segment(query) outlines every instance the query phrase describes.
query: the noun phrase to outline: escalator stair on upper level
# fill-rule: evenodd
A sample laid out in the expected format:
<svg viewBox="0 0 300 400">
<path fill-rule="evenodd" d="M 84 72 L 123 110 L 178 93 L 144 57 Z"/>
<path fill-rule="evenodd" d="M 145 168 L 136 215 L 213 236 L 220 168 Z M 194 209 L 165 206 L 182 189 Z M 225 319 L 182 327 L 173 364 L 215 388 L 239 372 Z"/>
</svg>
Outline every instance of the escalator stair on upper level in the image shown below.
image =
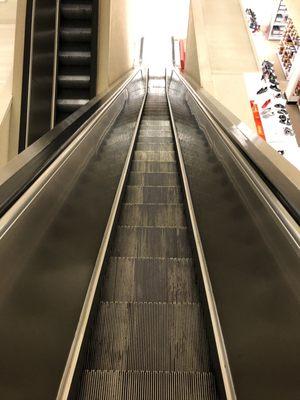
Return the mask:
<svg viewBox="0 0 300 400">
<path fill-rule="evenodd" d="M 56 118 L 58 122 L 65 118 L 80 107 L 86 104 L 93 95 L 92 78 L 91 66 L 94 54 L 93 53 L 92 39 L 93 35 L 93 14 L 96 13 L 94 0 L 62 0 L 60 6 L 60 31 L 58 54 L 57 94 L 56 104 L 57 106 Z"/>
<path fill-rule="evenodd" d="M 130 173 L 110 258 L 101 277 L 98 307 L 93 323 L 80 386 L 79 399 L 126 400 L 150 399 L 155 400 L 195 400 L 218 399 L 211 364 L 203 309 L 200 299 L 189 240 L 181 190 L 163 80 L 150 80 L 150 87 L 144 111 Z"/>
</svg>

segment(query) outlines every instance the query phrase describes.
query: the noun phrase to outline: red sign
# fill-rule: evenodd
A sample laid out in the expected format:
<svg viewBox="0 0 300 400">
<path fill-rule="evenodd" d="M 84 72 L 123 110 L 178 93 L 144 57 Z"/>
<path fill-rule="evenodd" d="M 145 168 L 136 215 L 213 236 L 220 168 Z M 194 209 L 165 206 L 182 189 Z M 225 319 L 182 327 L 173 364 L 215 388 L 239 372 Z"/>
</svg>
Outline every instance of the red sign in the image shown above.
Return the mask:
<svg viewBox="0 0 300 400">
<path fill-rule="evenodd" d="M 254 118 L 255 123 L 258 135 L 263 139 L 266 140 L 266 139 L 262 123 L 259 112 L 257 104 L 252 100 L 251 99 L 250 103 L 252 111 Z"/>
</svg>

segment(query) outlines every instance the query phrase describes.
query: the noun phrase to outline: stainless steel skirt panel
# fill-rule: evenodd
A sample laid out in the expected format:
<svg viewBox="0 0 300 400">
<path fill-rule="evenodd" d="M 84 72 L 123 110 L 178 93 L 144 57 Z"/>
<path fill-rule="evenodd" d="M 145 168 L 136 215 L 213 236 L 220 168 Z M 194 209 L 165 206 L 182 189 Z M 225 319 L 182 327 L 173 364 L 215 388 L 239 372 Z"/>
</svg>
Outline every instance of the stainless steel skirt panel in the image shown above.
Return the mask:
<svg viewBox="0 0 300 400">
<path fill-rule="evenodd" d="M 172 107 L 188 178 L 195 212 L 223 332 L 237 396 L 238 399 L 294 399 L 299 396 L 300 390 L 298 375 L 300 355 L 300 330 L 299 297 L 300 289 L 299 244 L 286 228 L 272 206 L 262 194 L 256 183 L 255 171 L 250 175 L 231 148 L 222 137 L 222 126 L 217 127 L 174 73 L 169 90 Z"/>
<path fill-rule="evenodd" d="M 1 281 L 0 286 L 0 397 L 7 399 L 53 399 L 57 392 L 63 370 L 73 338 L 86 292 L 126 157 L 145 90 L 142 78 L 138 75 L 93 126 L 81 134 L 76 139 L 39 179 L 30 189 L 32 197 L 26 192 L 11 210 L 1 219 L 0 262 Z M 122 126 L 122 133 L 117 132 Z"/>
</svg>

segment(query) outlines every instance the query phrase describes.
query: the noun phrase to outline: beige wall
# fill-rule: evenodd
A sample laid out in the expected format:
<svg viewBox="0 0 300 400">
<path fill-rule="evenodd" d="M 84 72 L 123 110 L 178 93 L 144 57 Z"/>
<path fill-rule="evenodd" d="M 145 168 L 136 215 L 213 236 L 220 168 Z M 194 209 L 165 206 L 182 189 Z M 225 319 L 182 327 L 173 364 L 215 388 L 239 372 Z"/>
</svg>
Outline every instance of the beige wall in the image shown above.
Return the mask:
<svg viewBox="0 0 300 400">
<path fill-rule="evenodd" d="M 258 71 L 256 62 L 245 26 L 239 0 L 191 0 L 191 8 L 190 19 L 193 19 L 194 29 L 195 27 L 196 49 L 187 45 L 187 67 L 186 72 L 190 73 L 195 53 L 197 51 L 199 70 L 199 82 L 210 93 L 226 107 L 230 109 L 237 117 L 254 129 L 255 127 L 244 80 L 244 73 Z M 193 39 L 190 38 L 191 32 L 189 33 L 187 41 L 193 44 Z M 190 21 L 190 28 L 192 24 Z"/>
<path fill-rule="evenodd" d="M 8 0 L 4 3 L 1 3 L 0 1 L 0 24 L 4 23 L 7 24 L 14 24 L 15 22 L 16 16 L 16 12 L 17 4 L 18 0 Z"/>
<path fill-rule="evenodd" d="M 6 164 L 10 157 L 10 126 L 12 102 L 12 80 L 13 74 L 14 52 L 15 34 L 16 16 L 17 0 L 9 0 L 4 3 L 0 3 L 0 81 L 0 167 Z"/>
<path fill-rule="evenodd" d="M 133 54 L 134 50 L 133 41 L 133 29 L 131 17 L 134 5 L 134 0 L 104 0 L 100 1 L 99 32 L 98 73 L 97 93 L 104 93 L 109 87 L 133 67 Z"/>
<path fill-rule="evenodd" d="M 12 77 L 10 76 L 5 85 L 1 87 L 0 92 L 0 167 L 6 164 L 8 160 L 9 140 L 10 117 L 11 113 L 12 95 Z"/>
<path fill-rule="evenodd" d="M 14 55 L 13 81 L 12 86 L 12 101 L 10 121 L 9 148 L 8 146 L 8 159 L 10 160 L 18 154 L 19 137 L 19 133 L 21 109 L 22 80 L 23 76 L 23 65 L 24 45 L 25 33 L 26 11 L 26 6 L 27 2 L 26 0 L 18 1 L 16 21 L 15 46 Z"/>
<path fill-rule="evenodd" d="M 199 65 L 198 60 L 197 47 L 195 31 L 193 11 L 192 7 L 190 7 L 190 16 L 189 20 L 187 37 L 186 46 L 186 51 L 188 55 L 186 61 L 186 65 L 185 67 L 186 71 L 191 78 L 200 85 L 201 85 Z"/>
</svg>

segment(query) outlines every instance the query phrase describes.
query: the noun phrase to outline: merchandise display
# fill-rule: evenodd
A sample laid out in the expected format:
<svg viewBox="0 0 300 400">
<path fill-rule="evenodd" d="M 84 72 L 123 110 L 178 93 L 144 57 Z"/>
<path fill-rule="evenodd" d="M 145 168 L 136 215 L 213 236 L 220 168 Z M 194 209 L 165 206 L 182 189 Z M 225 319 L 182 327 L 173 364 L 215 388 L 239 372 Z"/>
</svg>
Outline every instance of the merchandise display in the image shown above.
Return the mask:
<svg viewBox="0 0 300 400">
<path fill-rule="evenodd" d="M 282 38 L 288 22 L 288 17 L 287 8 L 285 5 L 283 0 L 280 0 L 276 3 L 274 12 L 273 12 L 271 21 L 270 25 L 270 29 L 268 39 L 271 40 L 279 40 Z"/>
<path fill-rule="evenodd" d="M 298 81 L 298 82 L 295 89 L 295 96 L 298 96 L 297 106 L 298 106 L 300 112 L 300 81 Z"/>
<path fill-rule="evenodd" d="M 246 9 L 246 13 L 248 17 L 248 21 L 249 27 L 252 31 L 252 33 L 254 33 L 260 31 L 260 26 L 257 22 L 257 18 L 255 13 L 252 9 L 248 8 Z"/>
<path fill-rule="evenodd" d="M 297 32 L 291 19 L 289 18 L 288 23 L 279 47 L 278 56 L 286 78 L 288 79 L 290 74 L 295 57 L 299 49 L 300 45 L 300 38 Z"/>
<path fill-rule="evenodd" d="M 288 111 L 286 107 L 286 100 L 279 87 L 278 81 L 273 64 L 269 61 L 265 60 L 262 65 L 262 74 L 252 73 L 246 74 L 246 84 L 252 110 L 257 129 L 258 134 L 264 139 L 278 152 L 299 168 L 300 166 L 299 149 Z"/>
<path fill-rule="evenodd" d="M 272 0 L 265 2 L 258 0 L 240 0 L 249 38 L 257 64 L 261 74 L 254 72 L 245 74 L 245 83 L 256 128 L 257 134 L 271 145 L 277 151 L 293 164 L 300 169 L 300 148 L 297 141 L 297 136 L 300 128 L 300 38 L 292 19 L 288 12 L 288 7 L 284 0 Z M 251 24 L 255 23 L 260 25 L 259 31 Z M 279 45 L 276 41 L 280 41 Z"/>
</svg>

